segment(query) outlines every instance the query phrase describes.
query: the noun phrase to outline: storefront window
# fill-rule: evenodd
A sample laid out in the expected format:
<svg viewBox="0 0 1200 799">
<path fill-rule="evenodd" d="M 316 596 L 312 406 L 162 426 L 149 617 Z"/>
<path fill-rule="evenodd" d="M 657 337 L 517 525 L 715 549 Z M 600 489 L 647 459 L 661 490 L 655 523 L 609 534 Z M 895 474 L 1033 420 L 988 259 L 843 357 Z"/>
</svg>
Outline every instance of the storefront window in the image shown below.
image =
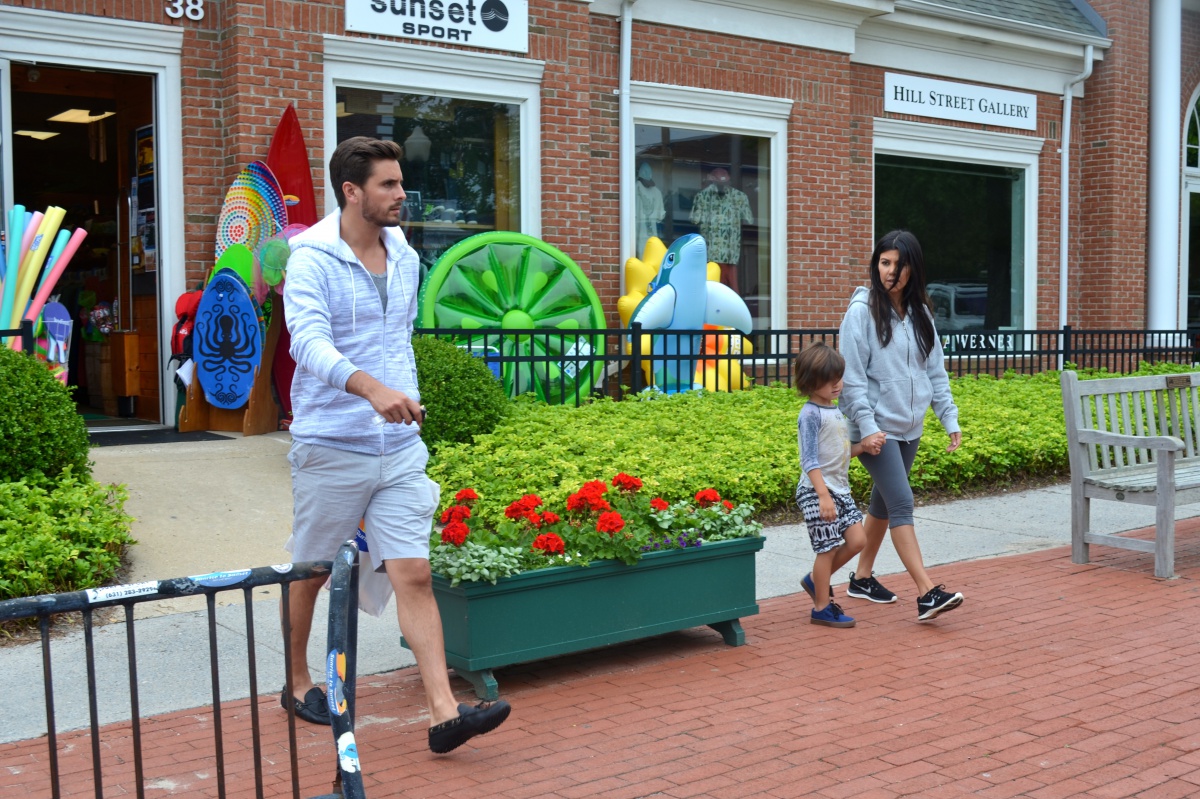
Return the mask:
<svg viewBox="0 0 1200 799">
<path fill-rule="evenodd" d="M 739 293 L 747 303 L 756 330 L 770 328 L 771 292 L 769 220 L 770 216 L 770 139 L 763 137 L 652 125 L 636 125 L 635 245 L 640 255 L 649 236 L 659 236 L 667 245 L 686 233 L 698 233 L 707 240 L 709 260 L 721 265 L 721 281 Z"/>
<path fill-rule="evenodd" d="M 520 230 L 520 132 L 518 106 L 511 104 L 356 88 L 337 89 L 337 141 L 361 135 L 393 140 L 405 147 L 404 186 L 408 196 L 402 226 L 410 244 L 418 251 L 426 272 L 452 244 L 477 233 L 494 230 Z"/>
<path fill-rule="evenodd" d="M 925 258 L 928 295 L 934 306 L 939 334 L 955 330 L 1021 328 L 1024 316 L 1025 169 L 885 155 L 875 155 L 875 238 L 895 228 L 912 230 L 921 243 Z"/>
</svg>

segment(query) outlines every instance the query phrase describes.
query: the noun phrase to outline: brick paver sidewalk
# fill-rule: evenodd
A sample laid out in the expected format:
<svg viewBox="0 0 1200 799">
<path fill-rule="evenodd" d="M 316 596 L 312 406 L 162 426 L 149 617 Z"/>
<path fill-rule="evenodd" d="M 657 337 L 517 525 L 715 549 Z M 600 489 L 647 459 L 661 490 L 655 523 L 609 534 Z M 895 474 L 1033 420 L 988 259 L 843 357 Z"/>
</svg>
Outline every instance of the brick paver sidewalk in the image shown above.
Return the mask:
<svg viewBox="0 0 1200 799">
<path fill-rule="evenodd" d="M 916 624 L 912 582 L 902 575 L 886 580 L 902 601 L 887 607 L 844 598 L 843 605 L 860 623 L 849 631 L 809 625 L 804 594 L 762 601 L 760 615 L 743 620 L 748 645 L 729 649 L 712 630 L 698 629 L 630 645 L 503 670 L 498 675 L 502 693 L 516 708 L 507 724 L 446 757 L 428 753 L 420 684 L 413 669 L 360 679 L 357 736 L 369 797 L 729 797 L 1101 797 L 1180 797 L 1200 795 L 1200 519 L 1179 524 L 1178 580 L 1155 580 L 1150 556 L 1094 547 L 1092 566 L 1072 566 L 1066 549 L 941 566 L 930 573 L 968 596 L 963 607 L 930 624 Z M 148 796 L 216 796 L 208 709 L 159 716 L 146 722 Z M 43 740 L 0 746 L 0 792 L 4 797 L 47 796 Z M 235 796 L 252 796 L 246 702 L 225 706 L 226 771 Z M 334 747 L 327 729 L 301 725 L 302 797 L 327 792 Z M 286 789 L 285 716 L 274 696 L 261 698 L 269 796 Z M 122 726 L 105 731 L 102 753 L 106 770 L 129 773 L 120 786 L 106 782 L 106 796 L 133 795 L 132 770 Z M 65 736 L 60 762 L 65 791 L 80 790 L 91 769 L 88 736 Z"/>
</svg>

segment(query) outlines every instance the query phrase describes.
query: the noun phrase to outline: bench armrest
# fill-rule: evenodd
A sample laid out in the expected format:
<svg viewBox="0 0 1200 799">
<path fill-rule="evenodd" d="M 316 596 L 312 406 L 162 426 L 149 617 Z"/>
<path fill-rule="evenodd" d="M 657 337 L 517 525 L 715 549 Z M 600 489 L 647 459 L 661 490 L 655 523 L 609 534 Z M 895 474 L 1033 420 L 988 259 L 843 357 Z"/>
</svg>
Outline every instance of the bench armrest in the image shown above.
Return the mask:
<svg viewBox="0 0 1200 799">
<path fill-rule="evenodd" d="M 1175 451 L 1181 451 L 1185 449 L 1184 442 L 1179 438 L 1168 436 L 1135 436 L 1091 429 L 1077 429 L 1078 442 L 1086 444 L 1098 444 L 1145 449 Z"/>
</svg>

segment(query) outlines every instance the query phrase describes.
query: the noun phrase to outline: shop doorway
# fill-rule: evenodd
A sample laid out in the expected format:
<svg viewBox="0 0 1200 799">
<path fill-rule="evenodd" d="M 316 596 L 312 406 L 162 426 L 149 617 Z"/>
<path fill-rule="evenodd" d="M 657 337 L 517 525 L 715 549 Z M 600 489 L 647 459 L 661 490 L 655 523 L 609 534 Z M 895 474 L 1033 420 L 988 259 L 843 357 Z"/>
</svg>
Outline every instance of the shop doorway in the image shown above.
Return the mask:
<svg viewBox="0 0 1200 799">
<path fill-rule="evenodd" d="M 10 62 L 8 74 L 12 129 L 10 161 L 13 200 L 32 211 L 58 205 L 67 211 L 62 227 L 87 229 L 87 237 L 57 284 L 57 293 L 74 321 L 67 383 L 74 388 L 76 401 L 90 428 L 161 422 L 159 333 L 158 180 L 156 173 L 155 79 L 154 75 Z"/>
<path fill-rule="evenodd" d="M 1185 184 L 1185 200 L 1183 217 L 1185 221 L 1184 238 L 1184 254 L 1183 263 L 1186 270 L 1186 282 L 1187 290 L 1184 310 L 1187 329 L 1200 329 L 1200 179 L 1186 179 Z"/>
</svg>

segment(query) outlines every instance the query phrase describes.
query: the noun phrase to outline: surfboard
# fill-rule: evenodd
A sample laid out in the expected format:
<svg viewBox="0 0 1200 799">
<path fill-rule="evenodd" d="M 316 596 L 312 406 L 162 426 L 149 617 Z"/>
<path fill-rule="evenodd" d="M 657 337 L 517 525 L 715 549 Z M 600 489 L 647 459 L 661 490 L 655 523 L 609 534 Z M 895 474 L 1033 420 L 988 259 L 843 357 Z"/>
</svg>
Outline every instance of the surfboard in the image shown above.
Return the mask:
<svg viewBox="0 0 1200 799">
<path fill-rule="evenodd" d="M 245 284 L 235 271 L 223 268 L 213 276 L 204 290 L 198 307 L 193 340 L 193 350 L 197 377 L 210 405 L 225 409 L 236 409 L 245 405 L 249 398 L 256 370 L 261 360 L 263 339 L 258 310 Z"/>
<path fill-rule="evenodd" d="M 289 104 L 282 116 L 271 142 L 266 162 L 278 181 L 285 198 L 289 224 L 314 225 L 318 219 L 312 172 L 301 126 L 293 105 Z M 273 312 L 280 316 L 281 330 L 272 365 L 272 377 L 278 396 L 278 400 L 285 413 L 290 417 L 292 408 L 290 389 L 296 365 L 290 355 L 290 337 L 284 317 L 283 302 L 278 302 Z"/>
</svg>

